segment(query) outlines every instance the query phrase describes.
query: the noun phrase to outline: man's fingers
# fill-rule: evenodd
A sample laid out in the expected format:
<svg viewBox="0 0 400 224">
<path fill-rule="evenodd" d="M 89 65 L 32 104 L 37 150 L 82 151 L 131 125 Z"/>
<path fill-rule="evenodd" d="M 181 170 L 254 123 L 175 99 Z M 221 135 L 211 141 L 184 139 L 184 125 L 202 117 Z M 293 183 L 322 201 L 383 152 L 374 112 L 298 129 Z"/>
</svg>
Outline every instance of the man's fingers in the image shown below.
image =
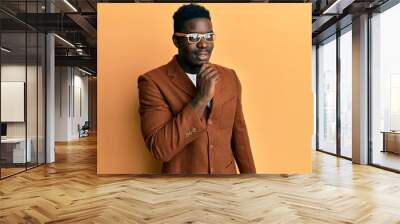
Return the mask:
<svg viewBox="0 0 400 224">
<path fill-rule="evenodd" d="M 203 64 L 200 69 L 199 72 L 199 74 L 203 73 L 207 73 L 207 71 L 211 69 L 211 70 L 216 68 L 215 67 L 215 66 L 212 65 L 207 63 L 208 64 Z"/>
<path fill-rule="evenodd" d="M 205 78 L 203 79 L 208 80 L 210 79 L 217 74 L 219 73 L 215 70 L 213 70 L 211 71 L 203 77 Z"/>
<path fill-rule="evenodd" d="M 210 66 L 206 68 L 199 74 L 205 75 L 213 71 L 214 70 L 216 70 L 212 67 Z"/>
<path fill-rule="evenodd" d="M 212 69 L 208 70 L 208 69 L 203 72 L 204 73 L 203 77 L 206 81 L 207 80 L 212 76 L 218 73 L 218 72 L 216 69 Z"/>
<path fill-rule="evenodd" d="M 210 76 L 210 81 L 213 81 L 218 82 L 219 78 L 219 74 L 218 73 L 214 74 L 211 78 Z"/>
<path fill-rule="evenodd" d="M 204 66 L 203 68 L 202 66 L 202 71 L 198 73 L 199 78 L 204 79 L 205 79 L 206 75 L 208 74 L 208 70 L 206 70 L 210 68 L 208 66 Z"/>
<path fill-rule="evenodd" d="M 207 68 L 209 65 L 207 62 L 206 64 L 202 64 L 199 71 L 199 74 L 201 74 L 203 70 Z"/>
</svg>

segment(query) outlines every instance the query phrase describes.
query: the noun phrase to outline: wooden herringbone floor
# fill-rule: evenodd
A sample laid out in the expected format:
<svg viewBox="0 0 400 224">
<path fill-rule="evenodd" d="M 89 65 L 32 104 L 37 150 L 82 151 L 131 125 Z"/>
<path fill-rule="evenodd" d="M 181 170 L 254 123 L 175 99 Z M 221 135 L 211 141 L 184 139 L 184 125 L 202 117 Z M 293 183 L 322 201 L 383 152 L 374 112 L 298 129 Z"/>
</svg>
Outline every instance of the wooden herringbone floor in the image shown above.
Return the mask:
<svg viewBox="0 0 400 224">
<path fill-rule="evenodd" d="M 287 177 L 276 175 L 268 175 L 251 177 L 151 177 L 118 176 L 102 177 L 96 175 L 96 142 L 94 137 L 79 141 L 57 145 L 57 163 L 40 167 L 7 179 L 0 181 L 0 223 L 179 223 L 366 223 L 377 224 L 400 223 L 400 175 L 368 166 L 352 165 L 350 161 L 340 159 L 321 153 L 314 153 L 314 172 L 310 175 L 291 175 Z"/>
</svg>

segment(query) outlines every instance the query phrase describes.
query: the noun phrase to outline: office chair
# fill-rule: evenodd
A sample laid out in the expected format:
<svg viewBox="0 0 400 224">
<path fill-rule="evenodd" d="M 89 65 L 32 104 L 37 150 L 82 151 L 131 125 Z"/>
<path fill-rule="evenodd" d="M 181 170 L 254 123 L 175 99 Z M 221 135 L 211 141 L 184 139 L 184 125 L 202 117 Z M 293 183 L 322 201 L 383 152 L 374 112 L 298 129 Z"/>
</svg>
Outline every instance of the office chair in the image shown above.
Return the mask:
<svg viewBox="0 0 400 224">
<path fill-rule="evenodd" d="M 78 125 L 79 134 L 79 138 L 82 137 L 86 137 L 90 134 L 88 133 L 90 128 L 89 121 L 85 121 L 84 125 L 81 128 L 79 124 Z"/>
</svg>

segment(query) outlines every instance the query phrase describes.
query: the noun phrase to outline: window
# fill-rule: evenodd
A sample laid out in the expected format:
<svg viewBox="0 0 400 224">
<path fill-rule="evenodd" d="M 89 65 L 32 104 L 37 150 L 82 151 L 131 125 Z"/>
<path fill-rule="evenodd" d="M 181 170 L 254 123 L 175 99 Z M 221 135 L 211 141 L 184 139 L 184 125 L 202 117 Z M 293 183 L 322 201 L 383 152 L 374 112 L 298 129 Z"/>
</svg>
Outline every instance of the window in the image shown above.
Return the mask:
<svg viewBox="0 0 400 224">
<path fill-rule="evenodd" d="M 318 124 L 318 149 L 332 153 L 336 153 L 336 36 L 333 36 L 318 46 L 318 52 Z"/>
<path fill-rule="evenodd" d="M 352 37 L 351 26 L 349 26 L 341 32 L 340 41 L 340 123 L 340 140 L 341 145 L 340 148 L 340 154 L 345 157 L 352 158 Z"/>
<path fill-rule="evenodd" d="M 397 5 L 379 14 L 374 14 L 371 20 L 371 69 L 371 120 L 372 121 L 371 128 L 372 145 L 371 160 L 373 164 L 397 170 L 400 170 L 400 133 L 398 132 L 400 129 L 400 64 L 398 59 L 400 58 L 400 33 L 398 29 L 398 21 L 400 21 L 400 5 Z"/>
</svg>

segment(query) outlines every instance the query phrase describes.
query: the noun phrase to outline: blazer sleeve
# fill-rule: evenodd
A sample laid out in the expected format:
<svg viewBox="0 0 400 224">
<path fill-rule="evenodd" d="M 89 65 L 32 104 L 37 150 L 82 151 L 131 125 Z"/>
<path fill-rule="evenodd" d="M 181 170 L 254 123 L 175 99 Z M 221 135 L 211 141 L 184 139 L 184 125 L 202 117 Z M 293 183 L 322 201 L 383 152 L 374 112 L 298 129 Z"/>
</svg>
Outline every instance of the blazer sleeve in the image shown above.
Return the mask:
<svg viewBox="0 0 400 224">
<path fill-rule="evenodd" d="M 142 75 L 138 77 L 139 99 L 139 109 L 141 124 L 141 130 L 146 145 L 155 158 L 163 162 L 167 162 L 171 159 L 184 148 L 184 146 L 193 141 L 206 129 L 193 109 L 190 103 L 183 108 L 182 111 L 174 116 L 171 111 L 161 92 L 154 82 L 149 77 Z"/>
<path fill-rule="evenodd" d="M 241 96 L 241 85 L 239 80 L 234 70 L 233 72 L 236 80 L 237 86 L 238 91 L 237 104 L 232 134 L 231 145 L 240 173 L 256 173 L 256 170 L 251 150 L 249 137 L 242 109 Z"/>
</svg>

